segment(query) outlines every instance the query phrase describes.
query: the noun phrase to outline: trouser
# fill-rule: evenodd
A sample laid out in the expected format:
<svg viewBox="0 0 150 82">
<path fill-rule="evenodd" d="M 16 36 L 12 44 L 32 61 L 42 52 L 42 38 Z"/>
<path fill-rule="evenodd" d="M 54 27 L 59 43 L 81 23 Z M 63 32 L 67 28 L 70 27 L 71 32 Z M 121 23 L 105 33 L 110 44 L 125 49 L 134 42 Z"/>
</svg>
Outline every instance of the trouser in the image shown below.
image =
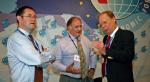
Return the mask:
<svg viewBox="0 0 150 82">
<path fill-rule="evenodd" d="M 92 79 L 88 77 L 84 78 L 85 79 L 80 78 L 76 78 L 65 75 L 61 75 L 60 78 L 59 82 L 94 82 L 93 79 Z"/>
</svg>

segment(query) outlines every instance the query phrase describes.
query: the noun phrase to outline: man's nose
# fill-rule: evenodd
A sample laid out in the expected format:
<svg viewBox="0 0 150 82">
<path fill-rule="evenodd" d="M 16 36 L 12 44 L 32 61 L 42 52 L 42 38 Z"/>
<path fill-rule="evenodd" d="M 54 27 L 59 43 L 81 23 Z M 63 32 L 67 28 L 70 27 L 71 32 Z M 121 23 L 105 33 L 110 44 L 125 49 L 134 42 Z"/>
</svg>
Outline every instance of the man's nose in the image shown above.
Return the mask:
<svg viewBox="0 0 150 82">
<path fill-rule="evenodd" d="M 83 29 L 81 28 L 80 26 L 78 29 L 79 31 Z"/>
</svg>

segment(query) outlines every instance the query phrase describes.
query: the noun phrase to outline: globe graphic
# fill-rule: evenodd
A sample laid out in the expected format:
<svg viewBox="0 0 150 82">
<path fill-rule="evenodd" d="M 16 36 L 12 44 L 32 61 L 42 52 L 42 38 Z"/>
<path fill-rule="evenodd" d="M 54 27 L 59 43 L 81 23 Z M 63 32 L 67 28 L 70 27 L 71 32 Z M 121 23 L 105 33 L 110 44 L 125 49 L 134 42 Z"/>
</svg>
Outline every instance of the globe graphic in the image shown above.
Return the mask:
<svg viewBox="0 0 150 82">
<path fill-rule="evenodd" d="M 113 12 L 115 15 L 117 19 L 121 19 L 127 17 L 132 14 L 137 7 L 138 7 L 139 1 L 140 0 L 91 0 L 92 3 L 98 12 L 103 12 L 101 11 L 109 10 L 113 11 Z"/>
</svg>

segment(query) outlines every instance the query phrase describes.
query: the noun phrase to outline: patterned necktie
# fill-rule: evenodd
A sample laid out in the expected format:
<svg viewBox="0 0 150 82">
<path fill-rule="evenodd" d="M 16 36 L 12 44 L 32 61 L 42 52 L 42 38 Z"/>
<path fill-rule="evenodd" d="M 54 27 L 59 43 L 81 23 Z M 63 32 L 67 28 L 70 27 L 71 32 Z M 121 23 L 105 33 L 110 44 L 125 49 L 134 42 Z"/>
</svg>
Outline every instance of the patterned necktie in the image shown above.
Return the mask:
<svg viewBox="0 0 150 82">
<path fill-rule="evenodd" d="M 106 73 L 106 58 L 104 58 L 104 62 L 102 64 L 102 77 L 105 77 Z M 110 41 L 111 37 L 109 36 L 108 35 L 106 42 L 106 49 L 107 51 L 110 47 Z"/>
<path fill-rule="evenodd" d="M 85 78 L 87 75 L 87 68 L 86 64 L 87 66 L 85 56 L 82 46 L 80 42 L 80 37 L 77 38 L 78 54 L 80 55 L 80 62 L 81 74 L 81 78 Z"/>
<path fill-rule="evenodd" d="M 43 69 L 44 68 L 40 67 L 35 66 L 35 73 L 34 82 L 43 82 Z M 29 38 L 35 48 L 35 49 L 39 51 L 39 50 L 34 41 L 34 39 L 32 35 L 28 35 Z"/>
</svg>

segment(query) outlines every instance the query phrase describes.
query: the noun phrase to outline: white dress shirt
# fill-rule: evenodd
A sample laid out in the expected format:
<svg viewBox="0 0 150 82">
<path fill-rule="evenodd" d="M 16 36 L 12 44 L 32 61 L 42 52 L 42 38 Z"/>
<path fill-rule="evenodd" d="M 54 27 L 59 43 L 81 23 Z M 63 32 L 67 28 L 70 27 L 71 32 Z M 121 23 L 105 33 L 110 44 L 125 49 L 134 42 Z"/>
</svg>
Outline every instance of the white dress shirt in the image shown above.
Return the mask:
<svg viewBox="0 0 150 82">
<path fill-rule="evenodd" d="M 56 69 L 60 70 L 62 74 L 72 77 L 76 78 L 80 78 L 81 77 L 80 74 L 76 74 L 68 73 L 66 71 L 66 67 L 71 64 L 74 63 L 74 67 L 80 68 L 80 62 L 75 60 L 75 55 L 79 55 L 75 45 L 77 45 L 77 40 L 75 39 L 76 38 L 70 35 L 71 37 L 71 38 L 68 36 L 65 37 L 61 39 L 54 50 L 53 54 L 56 56 L 56 60 L 53 64 L 53 65 Z M 96 66 L 96 61 L 97 63 L 96 56 L 91 50 L 91 43 L 85 36 L 81 35 L 81 42 L 85 55 L 86 59 L 86 63 L 89 69 L 91 68 L 95 68 Z"/>
<path fill-rule="evenodd" d="M 42 55 L 38 52 L 42 52 L 42 48 L 40 43 L 36 41 L 38 45 L 39 50 L 36 50 L 33 45 L 31 41 L 30 41 L 28 37 L 29 33 L 24 30 L 20 28 L 17 30 L 9 37 L 7 45 L 7 50 L 8 50 L 7 54 L 9 63 L 11 78 L 13 82 L 34 82 L 34 78 L 35 66 L 41 65 L 41 64 L 45 62 L 44 60 L 43 62 L 43 58 Z M 50 57 L 50 54 L 46 54 L 49 55 Z"/>
</svg>

